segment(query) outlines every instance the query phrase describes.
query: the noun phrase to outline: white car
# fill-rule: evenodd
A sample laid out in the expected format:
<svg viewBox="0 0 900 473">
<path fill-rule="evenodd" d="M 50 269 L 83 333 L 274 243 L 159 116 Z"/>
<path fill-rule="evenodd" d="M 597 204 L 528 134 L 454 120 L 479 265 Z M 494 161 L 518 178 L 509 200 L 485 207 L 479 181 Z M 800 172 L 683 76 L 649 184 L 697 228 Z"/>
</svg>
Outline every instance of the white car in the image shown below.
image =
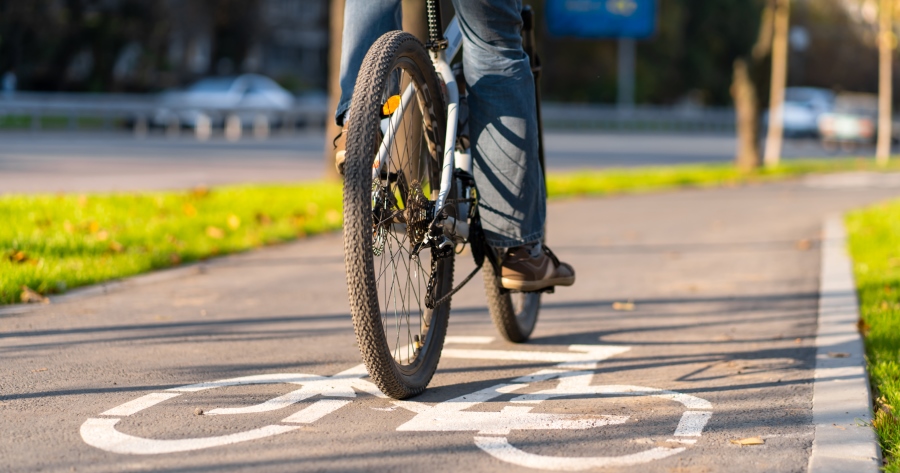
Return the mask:
<svg viewBox="0 0 900 473">
<path fill-rule="evenodd" d="M 834 108 L 835 95 L 831 90 L 809 87 L 788 87 L 785 91 L 785 100 L 783 106 L 783 132 L 785 136 L 792 137 L 810 136 L 814 137 L 819 135 L 819 118 L 824 113 L 830 112 Z M 767 111 L 763 118 L 763 125 L 767 128 L 769 116 Z"/>
<path fill-rule="evenodd" d="M 226 116 L 234 114 L 239 117 L 245 126 L 251 125 L 256 117 L 263 114 L 272 125 L 279 123 L 284 112 L 290 110 L 294 104 L 294 96 L 269 78 L 255 74 L 244 74 L 239 76 L 213 77 L 202 79 L 184 90 L 168 91 L 160 95 L 158 108 L 153 118 L 154 124 L 161 126 L 171 125 L 176 117 L 181 126 L 194 127 L 201 116 L 205 115 L 213 126 L 220 126 L 224 121 Z"/>
</svg>

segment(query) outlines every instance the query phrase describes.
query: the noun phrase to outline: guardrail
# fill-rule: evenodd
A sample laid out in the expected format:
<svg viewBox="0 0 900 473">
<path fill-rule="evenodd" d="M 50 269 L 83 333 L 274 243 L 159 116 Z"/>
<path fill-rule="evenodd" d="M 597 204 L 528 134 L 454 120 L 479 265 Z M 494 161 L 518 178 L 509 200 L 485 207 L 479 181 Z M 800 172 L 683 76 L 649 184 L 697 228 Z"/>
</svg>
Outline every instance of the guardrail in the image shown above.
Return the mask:
<svg viewBox="0 0 900 473">
<path fill-rule="evenodd" d="M 735 111 L 730 108 L 703 108 L 693 107 L 637 106 L 630 109 L 623 109 L 607 105 L 586 105 L 546 103 L 542 105 L 542 118 L 546 128 L 619 130 L 623 131 L 733 133 L 735 129 Z"/>
<path fill-rule="evenodd" d="M 187 127 L 200 139 L 205 139 L 220 128 L 229 139 L 240 137 L 244 129 L 251 129 L 255 136 L 263 138 L 273 131 L 289 133 L 299 128 L 321 128 L 330 116 L 323 101 L 299 101 L 292 109 L 284 110 L 241 108 L 215 108 L 179 107 L 160 103 L 155 95 L 145 94 L 38 93 L 18 92 L 14 94 L 0 95 L 0 129 L 12 127 L 37 131 L 44 129 L 129 129 L 139 136 L 147 134 L 154 128 L 162 128 L 169 134 L 180 134 Z M 543 122 L 547 129 L 591 129 L 646 132 L 685 132 L 734 133 L 735 119 L 733 108 L 717 108 L 639 106 L 629 109 L 621 109 L 608 105 L 582 105 L 555 103 L 542 103 Z M 184 119 L 185 114 L 193 116 L 188 120 Z"/>
<path fill-rule="evenodd" d="M 19 92 L 12 94 L 0 94 L 0 128 L 24 128 L 36 131 L 47 129 L 107 129 L 122 128 L 131 129 L 137 135 L 145 135 L 154 127 L 164 128 L 168 134 L 181 133 L 184 127 L 190 128 L 201 139 L 209 137 L 214 129 L 221 125 L 227 138 L 240 137 L 244 128 L 252 128 L 254 135 L 261 138 L 268 136 L 271 131 L 290 132 L 299 128 L 315 127 L 320 128 L 324 125 L 327 113 L 324 104 L 300 101 L 291 108 L 282 110 L 246 107 L 237 108 L 180 106 L 169 104 L 162 105 L 155 95 L 144 94 L 40 93 Z M 190 116 L 190 120 L 184 120 L 185 115 Z"/>
</svg>

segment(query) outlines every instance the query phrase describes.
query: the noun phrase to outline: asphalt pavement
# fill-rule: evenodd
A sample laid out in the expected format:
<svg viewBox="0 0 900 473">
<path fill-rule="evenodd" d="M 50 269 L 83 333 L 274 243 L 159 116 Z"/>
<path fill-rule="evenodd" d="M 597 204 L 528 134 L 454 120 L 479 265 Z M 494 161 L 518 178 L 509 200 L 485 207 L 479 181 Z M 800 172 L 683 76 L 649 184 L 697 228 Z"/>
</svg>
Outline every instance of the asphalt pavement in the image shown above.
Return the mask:
<svg viewBox="0 0 900 473">
<path fill-rule="evenodd" d="M 174 139 L 157 133 L 140 140 L 126 133 L 48 132 L 0 132 L 0 193 L 113 191 L 157 189 L 181 189 L 201 185 L 209 186 L 233 183 L 295 182 L 320 178 L 324 173 L 323 157 L 326 144 L 321 132 L 313 131 L 291 135 L 275 135 L 263 141 L 247 137 L 230 143 L 220 136 L 201 142 L 186 133 Z M 733 135 L 721 134 L 624 133 L 620 132 L 546 130 L 547 167 L 552 171 L 732 161 L 736 145 Z M 826 151 L 814 139 L 786 140 L 784 158 L 845 156 L 855 154 L 874 155 L 874 150 Z"/>
<path fill-rule="evenodd" d="M 204 271 L 43 306 L 27 313 L 0 316 L 0 471 L 509 471 L 543 469 L 672 472 L 719 472 L 806 471 L 813 439 L 812 407 L 821 225 L 826 215 L 900 195 L 896 180 L 881 183 L 833 178 L 763 185 L 552 202 L 549 207 L 549 244 L 561 258 L 575 265 L 577 284 L 546 296 L 532 341 L 518 346 L 501 341 L 490 322 L 479 277 L 453 298 L 448 344 L 436 376 L 426 393 L 404 404 L 378 397 L 362 371 L 348 311 L 340 234 L 331 234 L 215 260 Z M 456 268 L 458 278 L 473 266 L 465 254 Z M 756 437 L 764 444 L 742 447 L 731 441 Z"/>
</svg>

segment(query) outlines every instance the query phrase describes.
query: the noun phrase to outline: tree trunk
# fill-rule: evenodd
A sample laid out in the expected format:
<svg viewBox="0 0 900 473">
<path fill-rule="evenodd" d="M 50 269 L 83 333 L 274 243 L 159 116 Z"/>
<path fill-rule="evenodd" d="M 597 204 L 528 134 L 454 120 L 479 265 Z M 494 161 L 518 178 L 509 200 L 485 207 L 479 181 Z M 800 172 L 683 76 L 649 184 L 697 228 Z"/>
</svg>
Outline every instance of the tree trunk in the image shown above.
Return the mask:
<svg viewBox="0 0 900 473">
<path fill-rule="evenodd" d="M 759 136 L 758 122 L 759 116 L 756 88 L 750 76 L 746 59 L 736 59 L 734 65 L 733 82 L 731 88 L 731 94 L 735 105 L 737 136 L 736 165 L 741 171 L 750 171 L 759 167 L 760 161 L 758 144 Z"/>
<path fill-rule="evenodd" d="M 335 152 L 333 142 L 334 138 L 341 132 L 340 127 L 335 124 L 331 115 L 336 110 L 340 97 L 340 89 L 339 78 L 344 11 L 345 0 L 330 0 L 329 25 L 330 36 L 328 56 L 328 105 L 325 129 L 325 149 L 324 153 L 325 169 L 325 178 L 331 180 L 339 180 L 340 176 L 335 167 Z"/>
<path fill-rule="evenodd" d="M 879 95 L 878 118 L 878 131 L 876 155 L 876 160 L 878 164 L 883 166 L 887 164 L 889 159 L 892 134 L 892 55 L 895 39 L 892 29 L 893 9 L 893 0 L 881 0 L 880 5 L 879 60 Z"/>
<path fill-rule="evenodd" d="M 772 68 L 768 130 L 764 158 L 765 167 L 776 167 L 779 163 L 782 151 L 783 129 L 783 106 L 785 91 L 787 71 L 787 56 L 790 0 L 775 0 L 774 21 L 774 33 L 772 47 Z"/>
</svg>

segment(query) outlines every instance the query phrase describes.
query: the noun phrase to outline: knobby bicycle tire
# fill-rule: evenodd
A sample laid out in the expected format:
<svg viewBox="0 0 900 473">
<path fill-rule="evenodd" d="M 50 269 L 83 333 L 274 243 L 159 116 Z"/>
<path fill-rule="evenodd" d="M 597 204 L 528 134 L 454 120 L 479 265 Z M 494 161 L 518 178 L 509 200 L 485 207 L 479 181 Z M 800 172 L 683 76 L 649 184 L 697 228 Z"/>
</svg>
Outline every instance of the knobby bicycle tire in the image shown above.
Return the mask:
<svg viewBox="0 0 900 473">
<path fill-rule="evenodd" d="M 430 264 L 421 264 L 425 257 L 432 257 L 430 248 L 423 248 L 418 258 L 411 258 L 411 250 L 420 239 L 424 223 L 412 217 L 436 199 L 439 186 L 446 116 L 445 102 L 437 76 L 422 43 L 409 33 L 395 31 L 387 33 L 377 40 L 366 55 L 356 83 L 348 118 L 343 204 L 344 210 L 344 248 L 350 310 L 360 352 L 372 380 L 388 396 L 401 399 L 421 393 L 432 378 L 438 364 L 446 333 L 450 308 L 449 300 L 432 310 L 426 309 L 421 288 L 422 272 L 432 273 Z M 415 84 L 415 92 L 403 112 L 390 151 L 383 175 L 373 180 L 373 164 L 381 144 L 384 122 L 391 123 L 387 97 L 401 97 L 405 82 Z M 452 254 L 437 260 L 433 292 L 436 300 L 452 289 L 454 262 Z M 402 282 L 404 267 L 407 280 Z"/>
<path fill-rule="evenodd" d="M 483 276 L 487 301 L 491 318 L 496 328 L 504 339 L 516 343 L 522 343 L 528 340 L 536 325 L 540 309 L 541 299 L 541 294 L 533 292 L 526 293 L 506 291 L 502 288 L 500 278 L 496 273 L 493 266 L 490 262 L 485 262 L 483 269 Z"/>
</svg>

